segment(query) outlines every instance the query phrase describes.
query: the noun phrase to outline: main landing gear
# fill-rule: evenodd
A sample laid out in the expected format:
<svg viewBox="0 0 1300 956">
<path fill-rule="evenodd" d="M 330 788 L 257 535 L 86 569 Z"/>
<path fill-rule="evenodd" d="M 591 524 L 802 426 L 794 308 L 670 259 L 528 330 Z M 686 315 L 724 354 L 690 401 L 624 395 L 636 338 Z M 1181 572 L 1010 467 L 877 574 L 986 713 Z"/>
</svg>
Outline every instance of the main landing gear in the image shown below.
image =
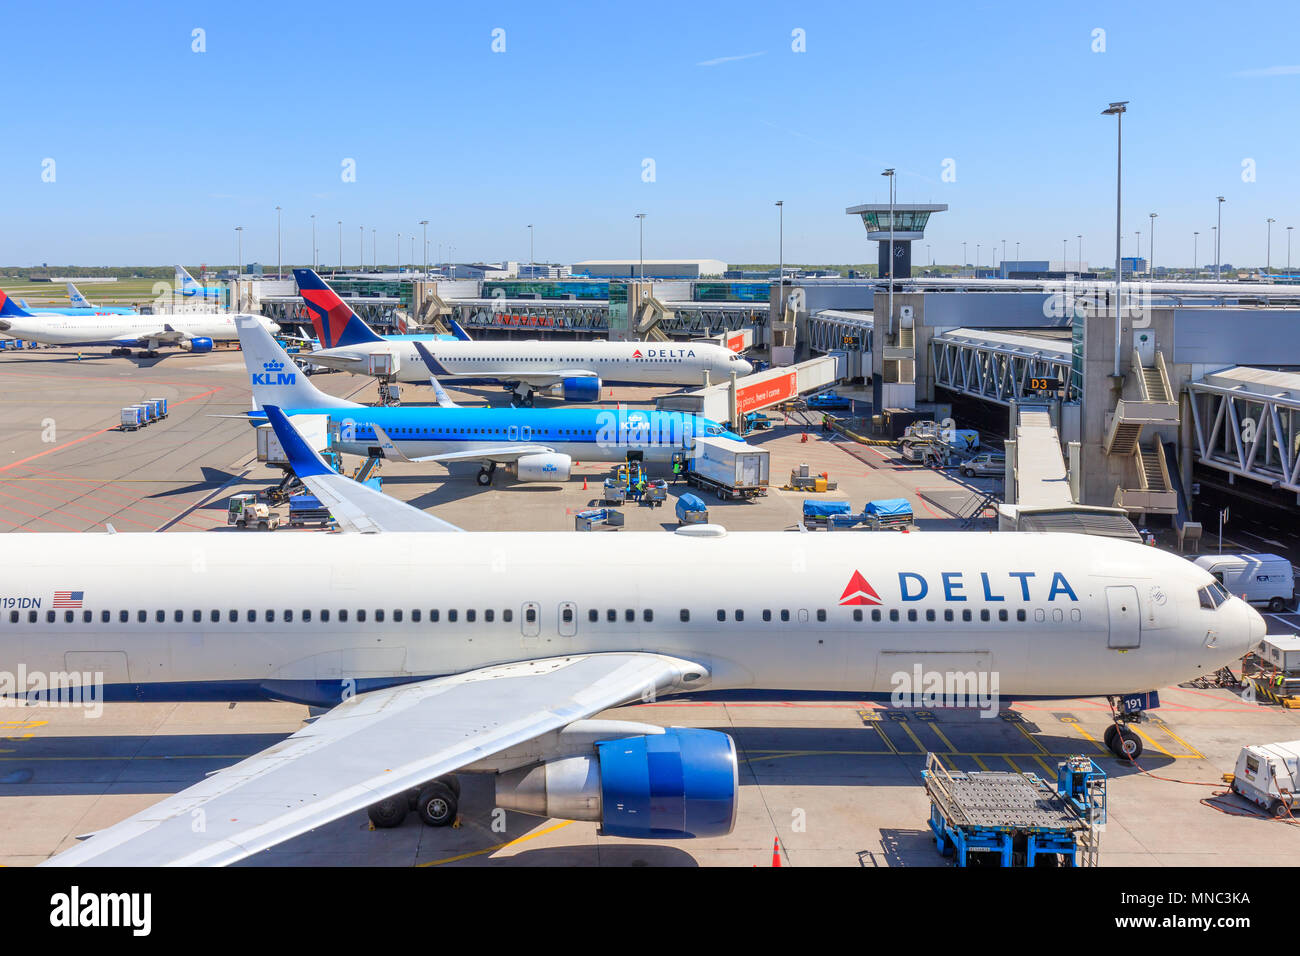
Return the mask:
<svg viewBox="0 0 1300 956">
<path fill-rule="evenodd" d="M 423 823 L 432 827 L 442 827 L 450 825 L 457 819 L 461 787 L 457 777 L 448 775 L 371 805 L 367 811 L 370 820 L 377 829 L 393 828 L 402 824 L 409 812 L 415 812 Z"/>
<path fill-rule="evenodd" d="M 497 465 L 493 462 L 482 466 L 476 476 L 476 480 L 477 484 L 484 487 L 489 486 L 492 482 Z"/>
<path fill-rule="evenodd" d="M 512 391 L 511 398 L 511 406 L 516 408 L 525 407 L 531 408 L 535 406 L 535 396 L 532 388 L 524 392 L 516 391 Z"/>
<path fill-rule="evenodd" d="M 1138 723 L 1147 718 L 1143 710 L 1127 711 L 1120 709 L 1121 703 L 1119 697 L 1110 697 L 1114 723 L 1105 732 L 1103 738 L 1105 744 L 1117 758 L 1134 761 L 1140 757 L 1143 751 L 1142 738 L 1127 725 L 1131 723 Z"/>
</svg>

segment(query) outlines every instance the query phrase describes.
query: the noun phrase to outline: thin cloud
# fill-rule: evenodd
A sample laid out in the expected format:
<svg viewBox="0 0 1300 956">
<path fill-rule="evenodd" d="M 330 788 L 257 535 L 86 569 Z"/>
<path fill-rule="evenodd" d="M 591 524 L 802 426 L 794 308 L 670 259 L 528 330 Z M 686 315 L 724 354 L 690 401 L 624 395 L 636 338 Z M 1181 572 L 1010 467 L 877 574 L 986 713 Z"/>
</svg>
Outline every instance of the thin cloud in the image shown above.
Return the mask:
<svg viewBox="0 0 1300 956">
<path fill-rule="evenodd" d="M 1240 77 L 1266 77 L 1300 75 L 1300 65 L 1279 65 L 1262 68 L 1239 71 L 1233 75 Z"/>
<path fill-rule="evenodd" d="M 766 51 L 758 52 L 734 56 L 726 56 L 699 62 L 695 65 L 702 67 L 711 67 L 726 63 L 744 60 L 765 55 Z"/>
</svg>

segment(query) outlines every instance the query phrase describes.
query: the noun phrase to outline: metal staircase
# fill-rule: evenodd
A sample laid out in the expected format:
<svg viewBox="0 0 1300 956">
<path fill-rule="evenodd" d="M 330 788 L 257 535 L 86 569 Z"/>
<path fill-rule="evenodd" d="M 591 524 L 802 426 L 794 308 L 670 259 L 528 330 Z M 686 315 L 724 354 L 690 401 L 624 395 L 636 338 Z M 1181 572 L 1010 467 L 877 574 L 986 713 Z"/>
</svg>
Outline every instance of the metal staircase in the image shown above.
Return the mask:
<svg viewBox="0 0 1300 956">
<path fill-rule="evenodd" d="M 1176 425 L 1178 421 L 1178 406 L 1172 395 L 1162 354 L 1156 352 L 1156 362 L 1151 366 L 1143 366 L 1139 354 L 1135 351 L 1132 357 L 1132 367 L 1137 382 L 1139 395 L 1137 399 L 1120 399 L 1108 426 L 1105 444 L 1107 454 L 1130 456 L 1140 443 L 1144 426 Z"/>
</svg>

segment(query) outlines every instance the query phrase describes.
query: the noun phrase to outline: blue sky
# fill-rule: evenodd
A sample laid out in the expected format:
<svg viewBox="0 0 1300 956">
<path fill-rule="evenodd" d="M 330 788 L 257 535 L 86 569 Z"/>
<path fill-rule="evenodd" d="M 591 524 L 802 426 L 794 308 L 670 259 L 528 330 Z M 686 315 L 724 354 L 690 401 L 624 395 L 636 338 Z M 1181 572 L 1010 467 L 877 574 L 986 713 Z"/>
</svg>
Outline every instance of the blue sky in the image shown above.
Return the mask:
<svg viewBox="0 0 1300 956">
<path fill-rule="evenodd" d="M 426 217 L 433 252 L 454 242 L 456 259 L 528 259 L 528 223 L 534 223 L 538 261 L 637 256 L 636 212 L 646 212 L 646 257 L 715 257 L 731 262 L 776 261 L 776 199 L 785 200 L 787 262 L 873 262 L 876 253 L 846 205 L 888 199 L 880 169 L 898 168 L 898 200 L 948 202 L 927 230 L 935 261 L 952 263 L 1007 240 L 1008 257 L 1060 259 L 1063 237 L 1093 263 L 1113 259 L 1115 122 L 1099 113 L 1111 99 L 1131 100 L 1125 120 L 1124 254 L 1132 254 L 1136 229 L 1147 254 L 1148 212 L 1157 211 L 1156 264 L 1189 264 L 1193 230 L 1200 230 L 1200 262 L 1209 263 L 1217 194 L 1224 194 L 1224 261 L 1263 264 L 1267 217 L 1273 217 L 1273 265 L 1285 262 L 1286 225 L 1300 225 L 1297 203 L 1300 67 L 1293 7 L 1260 1 L 1239 12 L 1212 4 L 923 4 L 653 3 L 358 4 L 327 1 L 308 4 L 24 4 L 7 10 L 8 146 L 0 155 L 8 227 L 0 237 L 0 264 L 230 263 L 235 257 L 234 225 L 244 225 L 244 260 L 275 263 L 275 205 L 283 206 L 284 260 L 309 261 L 314 212 L 322 263 L 337 262 L 339 220 L 343 220 L 344 264 L 356 263 L 362 225 L 368 261 L 375 228 L 381 262 L 394 262 L 399 231 L 404 262 Z M 356 160 L 356 182 L 341 181 L 343 160 Z M 206 53 L 192 52 L 194 29 L 205 30 Z M 54 159 L 55 182 L 41 182 L 45 159 Z M 495 29 L 504 30 L 505 52 L 492 52 Z M 806 52 L 791 49 L 795 30 L 804 31 Z M 642 179 L 643 160 L 654 160 L 654 182 Z M 1094 52 L 1096 29 L 1104 30 L 1105 52 Z M 1254 182 L 1241 178 L 1246 160 L 1254 161 Z M 941 179 L 950 158 L 956 181 Z"/>
</svg>

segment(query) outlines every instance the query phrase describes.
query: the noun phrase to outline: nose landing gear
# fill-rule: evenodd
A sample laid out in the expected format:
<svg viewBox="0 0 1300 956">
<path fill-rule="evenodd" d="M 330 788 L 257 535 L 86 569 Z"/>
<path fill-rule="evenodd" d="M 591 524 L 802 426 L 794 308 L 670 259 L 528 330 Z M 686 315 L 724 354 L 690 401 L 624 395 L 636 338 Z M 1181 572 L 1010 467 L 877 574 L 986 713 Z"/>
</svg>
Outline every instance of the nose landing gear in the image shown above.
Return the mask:
<svg viewBox="0 0 1300 956">
<path fill-rule="evenodd" d="M 1135 761 L 1140 757 L 1143 751 L 1143 742 L 1141 736 L 1128 726 L 1146 720 L 1145 709 L 1150 706 L 1158 706 L 1158 698 L 1153 691 L 1149 694 L 1141 694 L 1122 697 L 1112 696 L 1108 698 L 1112 711 L 1113 724 L 1107 729 L 1103 737 L 1104 742 L 1114 755 L 1122 760 Z"/>
</svg>

